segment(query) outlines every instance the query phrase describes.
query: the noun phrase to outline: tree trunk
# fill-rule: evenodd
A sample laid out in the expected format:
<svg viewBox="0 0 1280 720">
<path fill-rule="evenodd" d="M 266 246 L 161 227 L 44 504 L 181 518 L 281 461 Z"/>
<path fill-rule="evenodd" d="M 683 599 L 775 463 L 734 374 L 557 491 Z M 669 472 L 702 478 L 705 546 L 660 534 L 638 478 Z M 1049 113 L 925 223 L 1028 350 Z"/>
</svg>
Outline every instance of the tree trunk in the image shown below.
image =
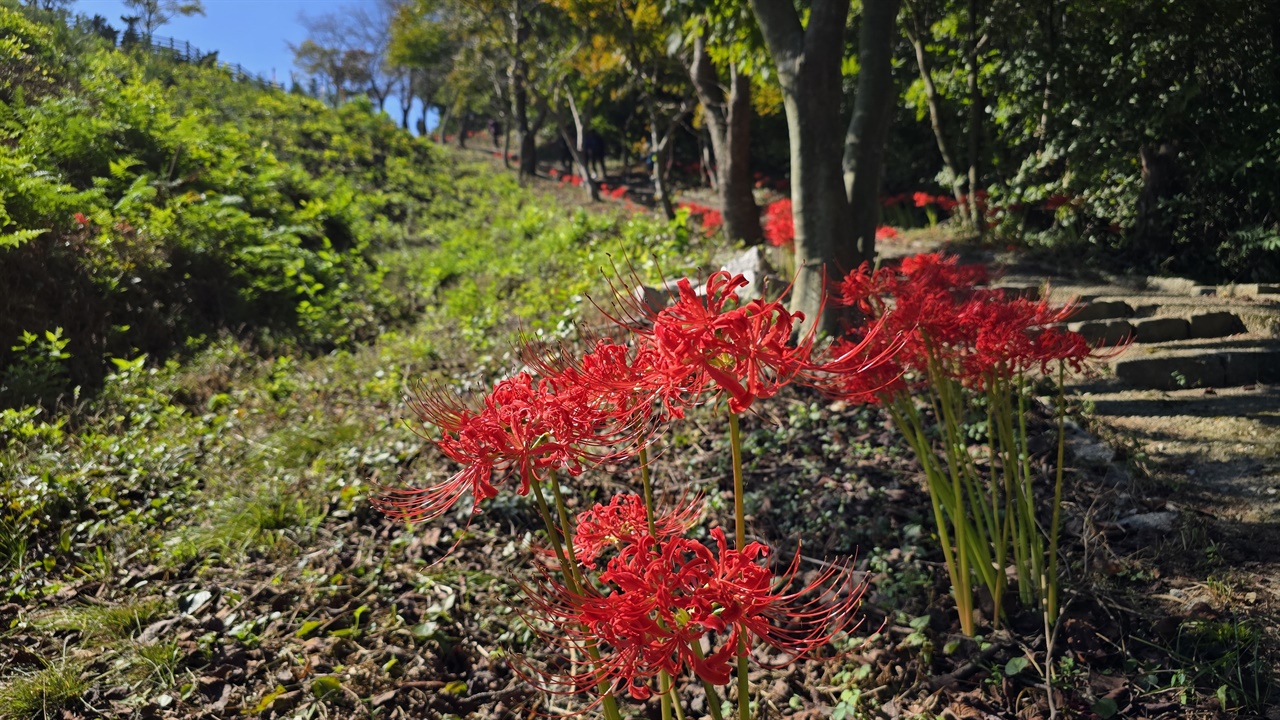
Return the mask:
<svg viewBox="0 0 1280 720">
<path fill-rule="evenodd" d="M 518 175 L 522 181 L 536 175 L 536 134 L 531 131 L 528 114 L 527 68 L 521 53 L 528 29 L 520 4 L 517 0 L 511 12 L 513 58 L 508 69 L 508 77 L 511 93 L 513 119 L 520 156 L 518 166 L 519 170 Z"/>
<path fill-rule="evenodd" d="M 557 121 L 557 129 L 568 150 L 582 180 L 584 187 L 592 202 L 600 202 L 599 187 L 588 171 L 582 150 L 573 143 L 573 139 L 568 129 L 563 122 Z"/>
<path fill-rule="evenodd" d="M 502 151 L 504 167 L 509 170 L 511 169 L 510 157 L 511 139 L 511 128 L 508 126 L 504 126 L 502 146 Z"/>
<path fill-rule="evenodd" d="M 803 26 L 791 0 L 750 0 L 780 78 L 788 123 L 792 185 L 792 208 L 795 227 L 795 265 L 797 272 L 792 291 L 791 309 L 805 313 L 806 328 L 816 321 L 822 329 L 833 330 L 835 313 L 824 313 L 827 282 L 835 279 L 837 247 L 842 255 L 857 251 L 850 208 L 844 186 L 841 154 L 834 151 L 842 145 L 843 124 L 841 120 L 842 83 L 841 68 L 849 0 L 812 0 L 807 28 Z"/>
<path fill-rule="evenodd" d="M 456 139 L 458 147 L 464 149 L 466 148 L 466 135 L 469 129 L 470 112 L 464 112 L 459 115 L 458 128 Z"/>
<path fill-rule="evenodd" d="M 407 71 L 408 72 L 405 85 L 405 97 L 401 97 L 402 110 L 402 128 L 409 131 L 409 117 L 411 112 L 414 96 L 413 75 L 411 71 Z"/>
<path fill-rule="evenodd" d="M 735 66 L 730 65 L 730 88 L 727 103 L 715 69 L 705 51 L 703 41 L 700 36 L 695 41 L 690 73 L 701 103 L 716 162 L 717 187 L 724 221 L 724 233 L 729 241 L 743 240 L 749 245 L 759 244 L 763 239 L 759 218 L 760 211 L 753 194 L 750 161 L 751 94 L 749 77 L 739 72 Z"/>
<path fill-rule="evenodd" d="M 1166 143 L 1157 147 L 1142 146 L 1139 153 L 1142 183 L 1136 206 L 1136 215 L 1133 233 L 1133 247 L 1140 259 L 1147 260 L 1168 256 L 1172 250 L 1173 223 L 1169 210 L 1161 208 L 1161 204 L 1177 195 L 1181 188 L 1181 174 L 1178 164 L 1178 149 L 1172 144 Z"/>
<path fill-rule="evenodd" d="M 436 141 L 442 144 L 445 143 L 445 140 L 448 124 L 452 117 L 453 104 L 451 103 L 441 107 L 441 114 L 440 121 L 436 130 Z"/>
<path fill-rule="evenodd" d="M 956 163 L 942 123 L 941 108 L 936 86 L 932 78 L 931 69 L 923 40 L 924 28 L 917 7 L 911 1 L 907 0 L 909 20 L 905 27 L 907 37 L 913 47 L 924 89 L 932 128 L 944 166 L 951 179 L 952 194 L 962 215 L 969 221 L 967 207 L 963 205 L 963 178 Z"/>
<path fill-rule="evenodd" d="M 835 247 L 834 262 L 839 273 L 844 274 L 854 269 L 864 260 L 871 261 L 875 256 L 875 243 L 880 210 L 879 195 L 884 162 L 885 143 L 891 121 L 895 95 L 892 78 L 894 26 L 898 10 L 898 0 L 864 0 L 859 42 L 859 71 L 854 108 L 846 134 L 844 158 L 844 179 L 858 244 L 856 248 Z"/>
<path fill-rule="evenodd" d="M 978 168 L 981 131 L 981 97 L 978 84 L 978 34 L 977 0 L 968 0 L 969 37 L 968 64 L 968 91 L 970 103 L 968 139 L 968 202 L 969 216 L 975 231 L 980 238 L 985 232 L 985 223 L 978 199 Z"/>
<path fill-rule="evenodd" d="M 652 154 L 653 164 L 651 172 L 651 179 L 653 186 L 655 207 L 660 207 L 666 218 L 671 221 L 675 216 L 674 208 L 666 186 L 666 167 L 669 133 L 665 139 L 659 135 L 657 112 L 651 94 L 646 94 L 646 102 L 650 123 L 650 146 Z"/>
</svg>

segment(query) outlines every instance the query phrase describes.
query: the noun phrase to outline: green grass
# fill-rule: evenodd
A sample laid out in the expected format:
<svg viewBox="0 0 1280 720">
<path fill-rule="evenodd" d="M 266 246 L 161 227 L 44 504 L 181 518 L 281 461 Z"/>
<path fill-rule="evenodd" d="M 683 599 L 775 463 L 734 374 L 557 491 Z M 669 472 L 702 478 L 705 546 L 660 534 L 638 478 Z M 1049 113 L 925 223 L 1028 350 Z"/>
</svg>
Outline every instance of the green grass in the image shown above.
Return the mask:
<svg viewBox="0 0 1280 720">
<path fill-rule="evenodd" d="M 38 718 L 56 718 L 62 716 L 61 710 L 68 707 L 88 689 L 88 683 L 81 678 L 81 666 L 68 661 L 62 661 L 33 672 L 15 674 L 0 686 L 0 718 L 7 720 L 28 720 Z"/>
<path fill-rule="evenodd" d="M 131 659 L 132 674 L 137 680 L 155 685 L 160 688 L 169 687 L 175 684 L 177 670 L 183 656 L 176 642 L 160 642 L 155 644 L 139 645 L 134 648 Z"/>
<path fill-rule="evenodd" d="M 31 623 L 35 628 L 46 631 L 75 631 L 81 633 L 85 641 L 105 643 L 129 639 L 163 614 L 168 608 L 168 603 L 161 598 L 147 598 L 120 604 L 107 606 L 84 605 L 59 609 L 33 618 Z"/>
<path fill-rule="evenodd" d="M 1263 632 L 1251 623 L 1239 621 L 1195 620 L 1182 623 L 1171 652 L 1187 669 L 1192 682 L 1214 693 L 1223 711 L 1259 713 L 1268 708 L 1275 695 L 1273 664 L 1267 656 Z"/>
</svg>

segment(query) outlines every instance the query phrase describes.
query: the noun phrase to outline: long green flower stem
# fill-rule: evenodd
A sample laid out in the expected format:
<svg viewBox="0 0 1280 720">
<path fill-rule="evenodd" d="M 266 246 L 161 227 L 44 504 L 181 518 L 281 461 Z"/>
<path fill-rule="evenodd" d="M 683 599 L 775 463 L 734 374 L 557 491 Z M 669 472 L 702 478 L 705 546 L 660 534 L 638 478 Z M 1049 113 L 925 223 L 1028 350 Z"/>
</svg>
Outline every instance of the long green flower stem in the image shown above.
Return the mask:
<svg viewBox="0 0 1280 720">
<path fill-rule="evenodd" d="M 532 478 L 530 484 L 547 533 L 569 589 L 576 594 L 581 594 L 581 587 L 577 577 L 576 565 L 570 565 L 559 533 L 556 528 L 539 482 L 536 478 Z M 598 690 L 603 695 L 602 706 L 607 720 L 622 720 L 615 697 L 609 689 L 608 683 L 602 680 L 598 685 Z M 585 650 L 594 662 L 599 663 L 601 656 L 594 644 L 588 643 Z M 559 485 L 553 477 L 553 486 Z"/>
<path fill-rule="evenodd" d="M 933 453 L 909 398 L 901 397 L 886 406 L 899 430 L 907 440 L 925 471 L 930 500 L 947 570 L 963 634 L 973 636 L 972 594 L 969 588 L 969 578 L 967 574 L 961 574 L 957 556 L 966 552 L 960 545 L 953 551 L 942 500 L 942 491 L 945 485 Z"/>
<path fill-rule="evenodd" d="M 1050 530 L 1050 543 L 1047 576 L 1048 587 L 1047 596 L 1047 619 L 1050 624 L 1056 621 L 1058 612 L 1058 556 L 1064 469 L 1065 433 L 1065 361 L 1061 361 L 1057 378 L 1058 386 L 1057 410 L 1058 418 L 1058 442 L 1054 497 Z"/>
<path fill-rule="evenodd" d="M 656 513 L 653 499 L 651 475 L 646 446 L 641 446 L 638 455 L 641 468 L 641 476 L 647 521 L 652 535 L 656 537 Z M 670 708 L 669 703 L 674 704 L 677 714 L 683 719 L 683 709 L 679 704 L 672 679 L 664 670 L 659 672 L 659 685 L 667 684 L 671 686 L 670 692 L 662 694 L 661 701 L 664 720 L 669 718 Z M 711 683 L 700 678 L 700 682 L 707 699 L 708 709 L 714 720 L 723 720 L 719 693 Z M 691 645 L 691 651 L 700 659 L 704 658 L 701 647 L 696 643 Z"/>
<path fill-rule="evenodd" d="M 738 415 L 730 410 L 729 418 L 734 484 L 735 530 L 736 549 L 742 551 L 746 544 L 745 529 L 744 491 L 740 427 Z M 740 635 L 738 651 L 737 674 L 739 720 L 751 720 L 749 693 L 748 660 L 748 650 L 745 637 Z"/>
</svg>

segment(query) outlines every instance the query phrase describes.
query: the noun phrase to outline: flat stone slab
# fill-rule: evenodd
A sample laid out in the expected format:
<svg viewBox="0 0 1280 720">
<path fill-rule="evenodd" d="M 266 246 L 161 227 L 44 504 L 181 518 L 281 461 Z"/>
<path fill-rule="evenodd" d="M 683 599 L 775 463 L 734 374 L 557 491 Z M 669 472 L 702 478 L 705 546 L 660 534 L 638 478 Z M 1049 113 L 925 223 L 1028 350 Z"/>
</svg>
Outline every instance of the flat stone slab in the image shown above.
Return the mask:
<svg viewBox="0 0 1280 720">
<path fill-rule="evenodd" d="M 1200 352 L 1182 351 L 1176 353 L 1122 358 L 1113 364 L 1116 377 L 1134 387 L 1161 390 L 1172 390 L 1211 387 L 1225 387 L 1280 382 L 1280 347 L 1262 347 Z"/>
<path fill-rule="evenodd" d="M 1090 321 L 1129 318 L 1134 315 L 1134 309 L 1125 301 L 1095 301 L 1081 304 L 1069 318 L 1073 322 L 1085 322 Z"/>
<path fill-rule="evenodd" d="M 1240 317 L 1230 312 L 1221 311 L 1191 315 L 1189 322 L 1189 337 L 1194 339 L 1223 337 L 1247 332 L 1247 328 Z"/>
<path fill-rule="evenodd" d="M 1131 386 L 1142 388 L 1162 390 L 1224 386 L 1226 381 L 1226 367 L 1224 359 L 1216 355 L 1201 356 L 1163 356 L 1120 360 L 1115 363 L 1114 368 L 1117 377 Z"/>
<path fill-rule="evenodd" d="M 1134 329 L 1130 322 L 1123 320 L 1104 320 L 1106 321 L 1074 322 L 1068 324 L 1068 330 L 1081 334 L 1090 345 L 1096 345 L 1112 346 L 1126 341 L 1133 336 Z"/>
<path fill-rule="evenodd" d="M 1193 280 L 1185 278 L 1167 277 L 1149 276 L 1146 280 L 1146 286 L 1162 292 L 1188 295 L 1192 294 L 1197 285 Z"/>
<path fill-rule="evenodd" d="M 1035 301 L 1041 299 L 1042 293 L 1042 289 L 1040 285 L 1018 284 L 992 286 L 992 289 L 1003 291 L 1008 298 L 1020 298 Z"/>
<path fill-rule="evenodd" d="M 1186 319 L 1178 318 L 1148 318 L 1132 323 L 1134 331 L 1134 341 L 1138 343 L 1159 343 L 1187 339 L 1190 335 L 1190 323 Z"/>
<path fill-rule="evenodd" d="M 1266 283 L 1248 283 L 1223 287 L 1219 290 L 1227 290 L 1236 295 L 1253 296 L 1280 295 L 1280 284 Z"/>
</svg>

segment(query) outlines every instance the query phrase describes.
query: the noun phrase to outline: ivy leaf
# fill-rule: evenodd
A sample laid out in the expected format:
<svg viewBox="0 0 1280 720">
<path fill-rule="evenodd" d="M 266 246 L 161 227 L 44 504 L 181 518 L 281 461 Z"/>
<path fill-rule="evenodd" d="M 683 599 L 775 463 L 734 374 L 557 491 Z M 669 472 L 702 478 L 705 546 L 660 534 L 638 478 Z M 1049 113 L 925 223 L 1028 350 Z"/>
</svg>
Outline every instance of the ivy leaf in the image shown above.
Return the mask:
<svg viewBox="0 0 1280 720">
<path fill-rule="evenodd" d="M 1015 676 L 1022 672 L 1029 664 L 1029 660 L 1025 657 L 1013 657 L 1006 664 L 1004 670 L 1005 675 L 1010 677 Z"/>
</svg>

